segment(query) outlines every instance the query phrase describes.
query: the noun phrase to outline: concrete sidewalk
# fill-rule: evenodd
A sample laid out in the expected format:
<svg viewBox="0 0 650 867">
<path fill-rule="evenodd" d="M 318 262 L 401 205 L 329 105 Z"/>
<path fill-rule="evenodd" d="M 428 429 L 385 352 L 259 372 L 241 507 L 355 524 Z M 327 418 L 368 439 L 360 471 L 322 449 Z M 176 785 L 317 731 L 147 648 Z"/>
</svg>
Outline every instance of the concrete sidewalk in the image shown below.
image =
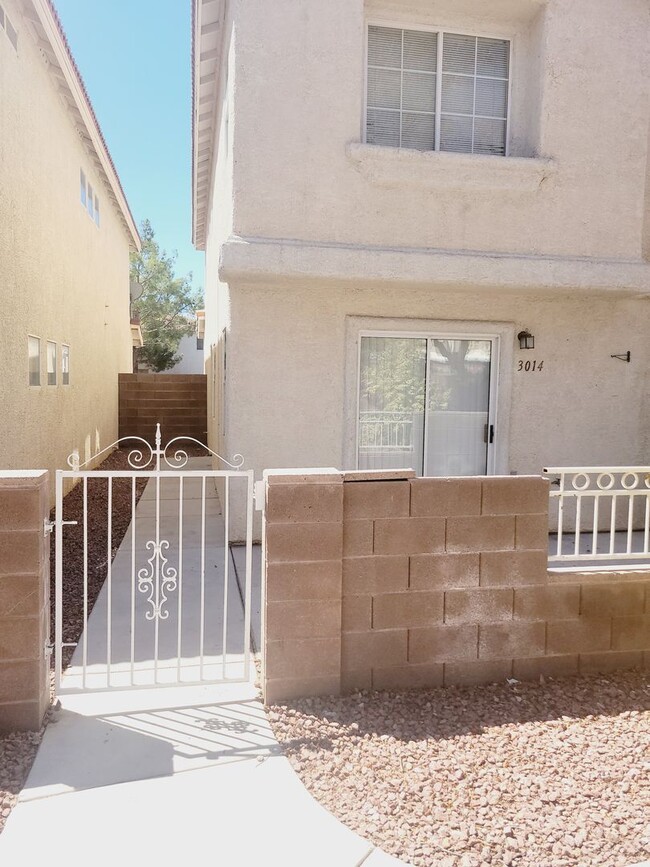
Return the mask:
<svg viewBox="0 0 650 867">
<path fill-rule="evenodd" d="M 265 864 L 286 867 L 386 867 L 400 864 L 342 825 L 310 796 L 281 752 L 252 683 L 216 686 L 182 687 L 67 696 L 47 730 L 25 789 L 0 838 L 0 866 L 9 867 L 92 865 L 150 865 L 174 867 L 195 859 L 206 865 L 242 867 Z"/>
<path fill-rule="evenodd" d="M 175 685 L 62 695 L 60 709 L 54 712 L 24 790 L 0 837 L 0 867 L 138 865 L 173 866 L 185 863 L 239 867 L 262 864 L 289 867 L 378 867 L 399 864 L 348 829 L 312 799 L 293 771 L 275 739 L 252 681 L 214 685 Z M 104 686 L 109 661 L 112 685 L 129 682 L 132 670 L 145 683 L 152 683 L 151 630 L 143 626 L 146 598 L 136 591 L 134 574 L 149 555 L 144 543 L 154 534 L 155 496 L 151 481 L 136 508 L 135 543 L 131 525 L 113 561 L 111 588 L 103 587 L 62 685 L 81 686 L 85 653 L 88 683 Z M 213 487 L 207 488 L 206 571 L 206 620 L 205 661 L 219 676 L 224 664 L 237 675 L 242 665 L 244 641 L 241 593 L 246 551 L 238 547 L 227 551 L 219 502 Z M 162 680 L 167 662 L 172 678 L 179 669 L 191 677 L 197 665 L 200 586 L 197 582 L 200 534 L 190 519 L 201 514 L 200 481 L 186 481 L 184 495 L 182 612 L 179 607 L 180 592 L 170 596 L 169 617 L 160 633 Z M 161 532 L 170 542 L 170 558 L 178 539 L 178 481 L 161 490 Z M 258 548 L 254 558 L 251 624 L 255 647 L 260 648 L 260 561 Z M 222 656 L 224 576 L 228 572 L 228 658 Z M 187 636 L 178 656 L 179 613 Z M 139 625 L 131 642 L 132 607 Z M 206 459 L 193 459 L 191 469 L 202 468 Z"/>
</svg>

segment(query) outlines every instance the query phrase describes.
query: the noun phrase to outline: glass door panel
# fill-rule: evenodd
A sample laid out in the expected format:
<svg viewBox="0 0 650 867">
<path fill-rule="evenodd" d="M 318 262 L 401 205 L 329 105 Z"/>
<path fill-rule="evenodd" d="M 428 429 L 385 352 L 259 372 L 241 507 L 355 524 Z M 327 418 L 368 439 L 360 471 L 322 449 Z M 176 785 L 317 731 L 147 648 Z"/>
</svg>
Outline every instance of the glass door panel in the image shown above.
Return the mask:
<svg viewBox="0 0 650 867">
<path fill-rule="evenodd" d="M 427 338 L 362 337 L 360 356 L 358 439 L 358 469 L 392 469 L 413 468 L 419 476 L 423 474 L 424 436 L 424 416 L 426 385 Z"/>
<path fill-rule="evenodd" d="M 486 475 L 488 467 L 488 443 L 491 371 L 493 342 L 489 340 L 430 338 L 428 349 L 428 374 L 424 474 L 430 476 Z"/>
</svg>

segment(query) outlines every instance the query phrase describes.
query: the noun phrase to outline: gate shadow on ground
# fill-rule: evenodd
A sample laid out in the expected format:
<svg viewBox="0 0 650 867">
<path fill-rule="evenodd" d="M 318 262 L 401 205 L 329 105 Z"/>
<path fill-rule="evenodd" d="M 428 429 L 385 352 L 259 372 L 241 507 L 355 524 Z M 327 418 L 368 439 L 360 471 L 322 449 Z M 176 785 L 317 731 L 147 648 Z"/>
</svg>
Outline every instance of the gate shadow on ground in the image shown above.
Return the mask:
<svg viewBox="0 0 650 867">
<path fill-rule="evenodd" d="M 222 763 L 276 755 L 278 748 L 259 700 L 199 705 L 187 705 L 91 715 L 65 709 L 54 713 L 21 800 L 30 800 L 64 792 L 103 787 L 120 783 L 166 776 Z"/>
<path fill-rule="evenodd" d="M 306 737 L 283 742 L 283 749 L 288 752 L 312 746 L 322 749 L 333 749 L 338 738 L 345 734 L 362 738 L 365 734 L 390 736 L 398 741 L 427 740 L 440 741 L 471 734 L 479 734 L 492 728 L 526 723 L 560 721 L 569 723 L 590 717 L 617 716 L 628 712 L 650 712 L 650 675 L 639 672 L 616 673 L 615 679 L 601 676 L 577 676 L 538 683 L 522 683 L 440 688 L 424 691 L 357 693 L 349 696 L 287 701 L 283 706 L 315 719 L 318 723 L 313 728 L 320 734 L 314 738 Z M 331 737 L 322 737 L 322 728 L 329 723 L 336 727 Z"/>
</svg>

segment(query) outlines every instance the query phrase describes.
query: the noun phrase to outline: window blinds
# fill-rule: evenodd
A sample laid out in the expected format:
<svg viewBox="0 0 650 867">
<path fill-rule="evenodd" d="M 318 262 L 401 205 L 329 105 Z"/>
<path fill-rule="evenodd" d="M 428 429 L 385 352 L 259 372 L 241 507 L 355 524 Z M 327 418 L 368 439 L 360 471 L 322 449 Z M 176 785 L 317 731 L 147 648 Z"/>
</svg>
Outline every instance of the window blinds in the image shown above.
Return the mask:
<svg viewBox="0 0 650 867">
<path fill-rule="evenodd" d="M 506 154 L 510 41 L 449 33 L 438 33 L 371 26 L 368 35 L 368 67 L 366 139 L 368 143 L 396 147 L 500 155 Z M 439 91 L 441 95 L 439 106 L 436 99 Z M 438 51 L 443 54 L 439 64 Z"/>
</svg>

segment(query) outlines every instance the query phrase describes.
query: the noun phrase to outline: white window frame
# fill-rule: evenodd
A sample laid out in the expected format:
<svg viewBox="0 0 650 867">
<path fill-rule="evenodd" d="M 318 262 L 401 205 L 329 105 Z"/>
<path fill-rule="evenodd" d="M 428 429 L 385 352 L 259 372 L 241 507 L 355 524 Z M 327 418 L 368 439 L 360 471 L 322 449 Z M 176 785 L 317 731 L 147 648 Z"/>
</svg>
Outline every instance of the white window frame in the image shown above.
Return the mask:
<svg viewBox="0 0 650 867">
<path fill-rule="evenodd" d="M 364 74 L 361 127 L 361 142 L 367 144 L 368 81 L 369 31 L 372 26 L 433 33 L 438 35 L 436 81 L 435 144 L 435 148 L 430 151 L 419 151 L 423 153 L 449 154 L 469 157 L 482 158 L 490 155 L 440 150 L 442 90 L 443 34 L 448 33 L 473 37 L 509 41 L 509 70 L 507 96 L 507 108 L 505 146 L 505 154 L 498 159 L 510 157 L 512 118 L 512 89 L 514 53 L 516 34 L 510 31 L 485 31 L 470 33 L 461 25 L 455 27 L 447 23 L 438 27 L 416 23 L 392 20 L 367 19 L 365 23 L 364 46 Z"/>
<path fill-rule="evenodd" d="M 28 384 L 30 388 L 34 388 L 41 387 L 42 383 L 42 339 L 38 336 L 31 333 L 27 335 L 28 339 Z M 38 383 L 30 383 L 30 374 L 29 363 L 30 359 L 29 350 L 29 340 L 37 340 L 39 345 L 39 350 L 38 357 L 39 361 L 38 374 L 39 379 Z"/>
<path fill-rule="evenodd" d="M 494 425 L 495 439 L 493 444 L 488 444 L 487 475 L 509 474 L 509 424 L 512 394 L 514 356 L 515 324 L 504 322 L 457 320 L 379 319 L 372 317 L 347 317 L 346 353 L 345 422 L 343 452 L 343 467 L 358 471 L 359 414 L 360 406 L 359 385 L 362 337 L 430 338 L 488 340 L 494 341 L 494 352 L 490 382 L 490 403 L 488 423 Z"/>
</svg>

